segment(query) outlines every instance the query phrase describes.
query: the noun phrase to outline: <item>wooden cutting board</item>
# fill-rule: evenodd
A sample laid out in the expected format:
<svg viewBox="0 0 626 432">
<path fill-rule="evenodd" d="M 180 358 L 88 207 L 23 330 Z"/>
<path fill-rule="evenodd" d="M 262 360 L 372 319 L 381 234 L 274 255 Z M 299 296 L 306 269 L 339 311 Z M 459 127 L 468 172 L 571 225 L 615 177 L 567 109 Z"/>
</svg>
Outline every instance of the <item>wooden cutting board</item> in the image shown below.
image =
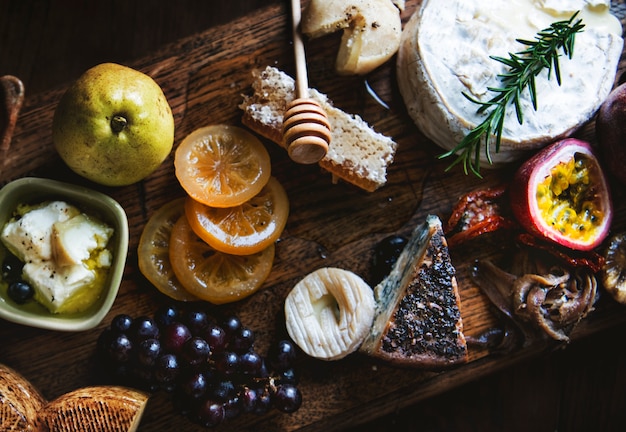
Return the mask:
<svg viewBox="0 0 626 432">
<path fill-rule="evenodd" d="M 238 314 L 244 323 L 255 330 L 260 352 L 283 333 L 282 306 L 287 293 L 302 276 L 322 266 L 340 266 L 368 278 L 373 246 L 388 234 L 407 234 L 429 214 L 437 214 L 445 221 L 461 193 L 507 181 L 507 173 L 487 170 L 482 181 L 458 172 L 444 172 L 449 161 L 436 160 L 441 150 L 425 139 L 408 117 L 396 85 L 394 63 L 389 63 L 365 78 L 335 76 L 333 66 L 339 38 L 335 35 L 307 43 L 310 85 L 327 94 L 341 109 L 361 116 L 378 131 L 394 138 L 400 144 L 385 187 L 371 194 L 343 183 L 333 184 L 329 175 L 315 166 L 294 165 L 283 150 L 268 142 L 274 174 L 287 189 L 291 205 L 290 219 L 278 245 L 274 267 L 262 291 L 237 304 L 219 307 Z M 171 156 L 156 173 L 142 183 L 122 188 L 107 188 L 91 184 L 69 173 L 54 151 L 51 140 L 52 114 L 65 87 L 27 98 L 14 134 L 12 149 L 1 170 L 1 184 L 29 174 L 83 184 L 108 194 L 121 203 L 128 215 L 131 236 L 128 261 L 120 293 L 109 315 L 97 329 L 81 333 L 65 333 L 34 329 L 5 322 L 0 326 L 0 361 L 19 371 L 49 399 L 75 389 L 103 381 L 94 360 L 97 336 L 117 313 L 150 314 L 166 301 L 138 272 L 136 249 L 143 225 L 158 207 L 184 194 L 175 179 Z M 219 123 L 240 125 L 241 112 L 238 108 L 242 94 L 250 91 L 251 70 L 271 65 L 294 75 L 287 6 L 272 6 L 237 21 L 179 41 L 129 65 L 150 74 L 163 88 L 176 118 L 176 144 L 197 127 Z M 262 417 L 243 416 L 222 426 L 220 430 L 332 430 L 357 425 L 553 348 L 534 344 L 501 356 L 482 349 L 471 348 L 469 364 L 439 373 L 389 367 L 357 354 L 343 360 L 329 363 L 306 359 L 300 366 L 304 405 L 292 416 L 275 412 Z M 469 277 L 473 260 L 500 255 L 504 248 L 495 240 L 452 252 L 461 291 L 462 311 L 466 335 L 476 336 L 499 323 L 489 303 Z M 140 428 L 145 431 L 202 430 L 174 412 L 168 396 L 160 392 L 151 397 Z M 596 311 L 577 328 L 574 339 L 626 322 L 624 309 L 603 296 Z M 613 190 L 617 211 L 614 230 L 626 227 L 623 187 L 616 186 Z M 402 18 L 406 21 L 417 7 L 417 1 L 408 1 Z M 384 107 L 368 92 L 368 85 L 389 107 Z M 581 132 L 584 137 L 592 138 L 590 125 Z M 626 68 L 624 59 L 620 64 L 620 75 Z M 624 1 L 613 2 L 623 10 Z"/>
</svg>

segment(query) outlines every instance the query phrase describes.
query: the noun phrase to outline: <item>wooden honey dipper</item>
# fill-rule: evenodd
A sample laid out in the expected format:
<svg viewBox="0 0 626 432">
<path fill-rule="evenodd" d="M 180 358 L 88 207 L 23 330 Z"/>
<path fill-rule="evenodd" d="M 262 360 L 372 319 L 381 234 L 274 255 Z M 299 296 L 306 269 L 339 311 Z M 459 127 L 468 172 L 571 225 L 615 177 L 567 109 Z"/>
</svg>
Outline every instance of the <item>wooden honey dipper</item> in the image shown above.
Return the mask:
<svg viewBox="0 0 626 432">
<path fill-rule="evenodd" d="M 292 18 L 292 28 L 295 60 L 296 66 L 296 98 L 288 105 L 283 118 L 283 145 L 287 150 L 291 159 L 302 164 L 312 164 L 318 162 L 326 155 L 331 138 L 330 125 L 327 114 L 317 101 L 309 97 L 307 72 L 303 41 L 300 29 L 301 15 L 301 9 L 300 0 L 291 0 Z"/>
</svg>

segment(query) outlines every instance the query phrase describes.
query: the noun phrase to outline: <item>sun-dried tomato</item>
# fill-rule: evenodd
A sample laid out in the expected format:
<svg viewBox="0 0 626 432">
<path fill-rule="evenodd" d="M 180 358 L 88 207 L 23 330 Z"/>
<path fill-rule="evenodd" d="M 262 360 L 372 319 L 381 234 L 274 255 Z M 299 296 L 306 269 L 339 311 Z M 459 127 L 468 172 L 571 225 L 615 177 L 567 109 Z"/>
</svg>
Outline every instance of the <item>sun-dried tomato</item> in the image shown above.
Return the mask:
<svg viewBox="0 0 626 432">
<path fill-rule="evenodd" d="M 449 247 L 453 247 L 486 233 L 502 229 L 511 229 L 517 226 L 516 222 L 507 215 L 508 204 L 505 200 L 507 188 L 505 184 L 500 186 L 472 191 L 460 197 L 450 216 L 444 229 L 447 237 Z"/>
<path fill-rule="evenodd" d="M 556 244 L 547 242 L 527 233 L 520 233 L 517 240 L 523 245 L 544 251 L 561 260 L 570 266 L 576 268 L 588 268 L 594 273 L 598 272 L 603 266 L 605 259 L 602 255 L 593 251 L 581 252 L 562 248 Z"/>
</svg>

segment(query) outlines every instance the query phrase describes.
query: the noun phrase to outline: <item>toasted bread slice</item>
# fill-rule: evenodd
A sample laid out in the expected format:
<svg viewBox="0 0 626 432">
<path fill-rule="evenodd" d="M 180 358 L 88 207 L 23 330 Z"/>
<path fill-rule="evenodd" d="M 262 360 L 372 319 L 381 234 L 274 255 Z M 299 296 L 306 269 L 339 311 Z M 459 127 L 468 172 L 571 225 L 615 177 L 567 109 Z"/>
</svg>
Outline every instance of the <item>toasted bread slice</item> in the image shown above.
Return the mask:
<svg viewBox="0 0 626 432">
<path fill-rule="evenodd" d="M 27 380 L 20 374 L 11 368 L 7 366 L 0 364 L 0 427 L 2 431 L 39 431 L 42 424 L 37 414 L 44 408 L 46 401 L 39 391 Z"/>
<path fill-rule="evenodd" d="M 0 364 L 0 430 L 8 432 L 12 431 L 29 432 L 45 431 L 54 432 L 133 432 L 137 430 L 148 399 L 148 394 L 134 389 L 118 386 L 89 386 L 63 394 L 49 403 L 32 384 L 19 373 L 7 366 Z"/>
<path fill-rule="evenodd" d="M 91 386 L 69 392 L 48 403 L 44 408 L 42 417 L 50 431 L 66 432 L 75 431 L 89 432 L 124 431 L 131 432 L 136 431 L 148 400 L 148 394 L 133 389 L 116 386 Z"/>
</svg>

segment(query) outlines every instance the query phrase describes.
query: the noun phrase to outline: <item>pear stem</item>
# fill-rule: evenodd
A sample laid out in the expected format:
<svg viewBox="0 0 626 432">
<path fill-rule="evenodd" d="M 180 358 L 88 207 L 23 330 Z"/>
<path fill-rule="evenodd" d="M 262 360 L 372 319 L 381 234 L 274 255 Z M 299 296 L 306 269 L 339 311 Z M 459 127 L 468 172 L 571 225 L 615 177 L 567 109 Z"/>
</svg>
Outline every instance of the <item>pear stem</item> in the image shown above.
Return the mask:
<svg viewBox="0 0 626 432">
<path fill-rule="evenodd" d="M 127 119 L 121 115 L 117 114 L 119 115 L 114 115 L 110 122 L 112 131 L 117 135 L 118 134 L 123 130 L 124 130 L 128 123 Z"/>
</svg>

